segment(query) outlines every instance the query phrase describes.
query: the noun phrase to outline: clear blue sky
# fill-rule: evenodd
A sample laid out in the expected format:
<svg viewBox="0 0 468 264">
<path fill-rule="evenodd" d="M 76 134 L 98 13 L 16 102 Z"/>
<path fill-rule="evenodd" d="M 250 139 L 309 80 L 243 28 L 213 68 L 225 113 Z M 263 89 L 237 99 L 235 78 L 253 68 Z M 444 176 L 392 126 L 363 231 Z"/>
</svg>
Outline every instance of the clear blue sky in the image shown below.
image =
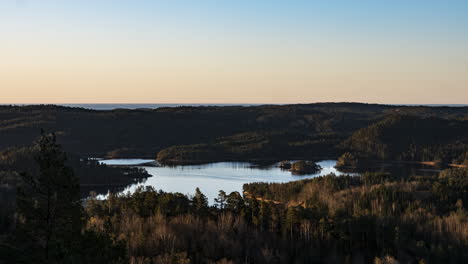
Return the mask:
<svg viewBox="0 0 468 264">
<path fill-rule="evenodd" d="M 169 0 L 162 1 L 120 0 L 2 0 L 0 5 L 0 82 L 4 102 L 211 102 L 215 103 L 246 102 L 258 103 L 277 102 L 352 101 L 398 103 L 467 103 L 468 95 L 468 1 L 455 0 L 333 1 L 245 1 L 191 1 Z"/>
</svg>

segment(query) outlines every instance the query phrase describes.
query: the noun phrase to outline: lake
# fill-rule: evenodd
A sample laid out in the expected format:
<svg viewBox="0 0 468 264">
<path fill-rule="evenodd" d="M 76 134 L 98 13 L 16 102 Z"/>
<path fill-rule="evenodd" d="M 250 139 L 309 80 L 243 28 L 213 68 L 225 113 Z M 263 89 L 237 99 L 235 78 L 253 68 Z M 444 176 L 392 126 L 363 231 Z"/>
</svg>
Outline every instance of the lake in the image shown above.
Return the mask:
<svg viewBox="0 0 468 264">
<path fill-rule="evenodd" d="M 339 175 L 343 174 L 334 168 L 336 160 L 324 160 L 317 163 L 323 168 L 319 173 L 299 176 L 295 175 L 288 171 L 278 168 L 276 164 L 265 166 L 258 166 L 251 163 L 243 162 L 224 162 L 201 165 L 163 166 L 148 166 L 144 165 L 155 161 L 152 160 L 125 159 L 115 159 L 111 160 L 100 160 L 101 163 L 109 165 L 134 166 L 145 168 L 152 177 L 148 178 L 144 183 L 132 185 L 125 189 L 123 193 L 134 192 L 138 186 L 152 186 L 158 190 L 162 190 L 166 192 L 178 192 L 189 195 L 193 194 L 197 186 L 207 196 L 211 205 L 218 194 L 219 190 L 223 190 L 228 193 L 235 191 L 242 193 L 243 188 L 243 184 L 255 182 L 268 182 L 279 183 L 311 178 L 332 173 Z"/>
<path fill-rule="evenodd" d="M 311 178 L 332 173 L 338 175 L 351 174 L 338 171 L 334 167 L 336 164 L 336 160 L 324 160 L 317 162 L 323 169 L 318 173 L 305 175 L 295 175 L 288 171 L 278 168 L 276 164 L 265 166 L 261 166 L 246 162 L 223 162 L 200 165 L 158 166 L 154 160 L 148 159 L 114 159 L 106 160 L 98 159 L 101 163 L 113 166 L 130 166 L 144 168 L 152 177 L 147 178 L 143 183 L 131 185 L 125 188 L 123 193 L 134 192 L 138 186 L 153 186 L 155 189 L 167 192 L 178 192 L 183 194 L 192 195 L 197 187 L 207 196 L 211 205 L 218 194 L 219 190 L 223 190 L 227 193 L 235 191 L 242 193 L 244 183 L 261 182 L 281 183 Z M 402 176 L 419 175 L 433 175 L 441 171 L 432 167 L 420 164 L 391 163 L 387 162 L 378 162 L 365 169 L 365 171 L 383 171 Z M 350 173 L 353 175 L 359 175 L 359 173 Z M 102 194 L 99 198 L 105 198 Z"/>
</svg>

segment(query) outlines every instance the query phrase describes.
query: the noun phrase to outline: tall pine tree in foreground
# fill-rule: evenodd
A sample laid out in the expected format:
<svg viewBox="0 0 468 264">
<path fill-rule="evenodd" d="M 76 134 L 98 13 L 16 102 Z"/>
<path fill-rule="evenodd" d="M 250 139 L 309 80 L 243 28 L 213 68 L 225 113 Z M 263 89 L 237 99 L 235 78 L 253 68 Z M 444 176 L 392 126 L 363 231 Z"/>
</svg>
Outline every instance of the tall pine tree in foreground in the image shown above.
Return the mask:
<svg viewBox="0 0 468 264">
<path fill-rule="evenodd" d="M 55 135 L 43 135 L 36 145 L 38 149 L 35 158 L 39 171 L 38 176 L 24 174 L 24 185 L 19 189 L 17 199 L 19 220 L 17 229 L 20 235 L 26 240 L 29 251 L 27 255 L 34 256 L 37 261 L 52 263 L 72 258 L 78 246 L 83 226 L 83 210 L 81 206 L 78 180 L 70 168 L 65 166 L 66 156 L 60 147 L 56 142 Z"/>
<path fill-rule="evenodd" d="M 18 263 L 120 263 L 125 260 L 125 252 L 122 245 L 116 247 L 109 237 L 84 230 L 85 220 L 84 210 L 81 204 L 78 179 L 74 175 L 72 169 L 65 165 L 66 155 L 56 141 L 55 135 L 51 134 L 43 134 L 35 146 L 36 150 L 35 160 L 38 167 L 38 175 L 23 174 L 24 184 L 18 189 L 17 202 L 17 227 L 12 248 L 14 252 L 11 256 Z"/>
</svg>

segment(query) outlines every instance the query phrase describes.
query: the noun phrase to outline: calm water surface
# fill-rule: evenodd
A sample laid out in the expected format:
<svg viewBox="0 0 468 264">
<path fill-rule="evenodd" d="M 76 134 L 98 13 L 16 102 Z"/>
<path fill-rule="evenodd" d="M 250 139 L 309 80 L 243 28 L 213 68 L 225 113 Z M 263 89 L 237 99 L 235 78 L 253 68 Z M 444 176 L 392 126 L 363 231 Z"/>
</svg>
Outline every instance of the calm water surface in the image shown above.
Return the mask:
<svg viewBox="0 0 468 264">
<path fill-rule="evenodd" d="M 162 190 L 166 192 L 179 192 L 185 194 L 191 195 L 197 187 L 206 195 L 212 204 L 220 189 L 228 193 L 235 191 L 242 192 L 242 187 L 244 183 L 261 182 L 272 182 L 279 183 L 311 178 L 332 173 L 339 175 L 343 174 L 334 168 L 336 160 L 324 160 L 317 163 L 324 169 L 319 173 L 300 176 L 293 175 L 288 171 L 280 169 L 275 165 L 258 167 L 250 163 L 240 162 L 225 162 L 202 165 L 189 165 L 170 167 L 138 166 L 146 169 L 152 176 L 143 183 L 129 186 L 123 193 L 134 192 L 138 186 L 152 186 L 158 190 Z M 151 160 L 105 160 L 99 161 L 105 164 L 112 165 L 127 165 L 132 166 L 145 163 Z"/>
<path fill-rule="evenodd" d="M 139 167 L 143 167 L 143 165 L 150 163 L 154 163 L 155 161 L 151 159 L 116 159 L 102 160 L 98 159 L 100 163 L 102 163 L 111 166 L 137 166 L 142 165 Z"/>
</svg>

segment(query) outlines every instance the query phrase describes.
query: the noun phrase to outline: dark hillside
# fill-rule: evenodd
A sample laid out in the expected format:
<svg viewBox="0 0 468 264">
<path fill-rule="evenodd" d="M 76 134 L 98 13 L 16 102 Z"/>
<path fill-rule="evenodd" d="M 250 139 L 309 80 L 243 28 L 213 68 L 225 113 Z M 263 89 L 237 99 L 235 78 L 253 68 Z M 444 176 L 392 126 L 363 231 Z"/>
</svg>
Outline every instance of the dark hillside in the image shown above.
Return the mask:
<svg viewBox="0 0 468 264">
<path fill-rule="evenodd" d="M 445 107 L 411 107 L 353 103 L 318 103 L 316 104 L 280 105 L 271 105 L 244 107 L 240 106 L 202 107 L 181 107 L 152 109 L 99 111 L 49 105 L 23 106 L 0 106 L 0 149 L 25 146 L 36 138 L 41 128 L 49 132 L 55 132 L 59 141 L 67 152 L 86 157 L 143 157 L 154 158 L 158 152 L 169 147 L 196 144 L 218 145 L 222 142 L 232 141 L 223 148 L 225 153 L 232 152 L 227 145 L 244 144 L 237 142 L 239 135 L 257 135 L 268 140 L 261 151 L 250 151 L 251 156 L 257 153 L 278 153 L 285 154 L 293 152 L 299 155 L 315 155 L 319 151 L 306 150 L 314 147 L 316 143 L 322 142 L 316 150 L 334 145 L 337 141 L 348 137 L 354 132 L 380 120 L 390 114 L 408 114 L 416 116 L 455 120 L 462 120 L 468 116 L 468 107 L 451 108 Z M 242 154 L 235 154 L 234 159 L 243 159 Z M 303 147 L 297 151 L 297 146 Z"/>
<path fill-rule="evenodd" d="M 453 120 L 430 117 L 424 118 L 406 115 L 392 115 L 366 128 L 361 129 L 356 132 L 348 139 L 343 144 L 347 150 L 356 154 L 362 158 L 370 158 L 388 160 L 427 161 L 442 161 L 448 163 L 454 162 L 456 160 L 468 150 L 468 122 L 460 120 Z"/>
<path fill-rule="evenodd" d="M 100 164 L 96 161 L 92 160 L 83 159 L 75 155 L 69 154 L 67 157 L 66 164 L 73 169 L 81 187 L 82 195 L 85 197 L 89 196 L 89 192 L 92 190 L 104 195 L 110 190 L 116 192 L 120 191 L 130 184 L 136 183 L 151 176 L 144 169 L 125 167 L 112 167 Z M 20 179 L 19 175 L 24 173 L 34 176 L 38 174 L 39 169 L 35 159 L 38 151 L 37 146 L 35 145 L 29 147 L 15 148 L 11 148 L 0 152 L 0 186 L 13 189 L 17 187 Z"/>
<path fill-rule="evenodd" d="M 296 130 L 305 135 L 326 132 L 350 133 L 357 129 L 367 125 L 372 121 L 379 118 L 386 106 L 358 104 L 313 104 L 309 105 L 261 106 L 248 107 L 230 106 L 222 107 L 188 107 L 162 108 L 154 110 L 129 110 L 95 111 L 77 108 L 71 108 L 48 105 L 36 106 L 0 106 L 0 148 L 16 146 L 24 146 L 36 138 L 41 127 L 47 131 L 56 133 L 59 141 L 67 151 L 88 156 L 103 156 L 107 155 L 125 157 L 154 157 L 159 150 L 171 146 L 209 142 L 218 138 L 245 132 L 287 130 Z"/>
</svg>

